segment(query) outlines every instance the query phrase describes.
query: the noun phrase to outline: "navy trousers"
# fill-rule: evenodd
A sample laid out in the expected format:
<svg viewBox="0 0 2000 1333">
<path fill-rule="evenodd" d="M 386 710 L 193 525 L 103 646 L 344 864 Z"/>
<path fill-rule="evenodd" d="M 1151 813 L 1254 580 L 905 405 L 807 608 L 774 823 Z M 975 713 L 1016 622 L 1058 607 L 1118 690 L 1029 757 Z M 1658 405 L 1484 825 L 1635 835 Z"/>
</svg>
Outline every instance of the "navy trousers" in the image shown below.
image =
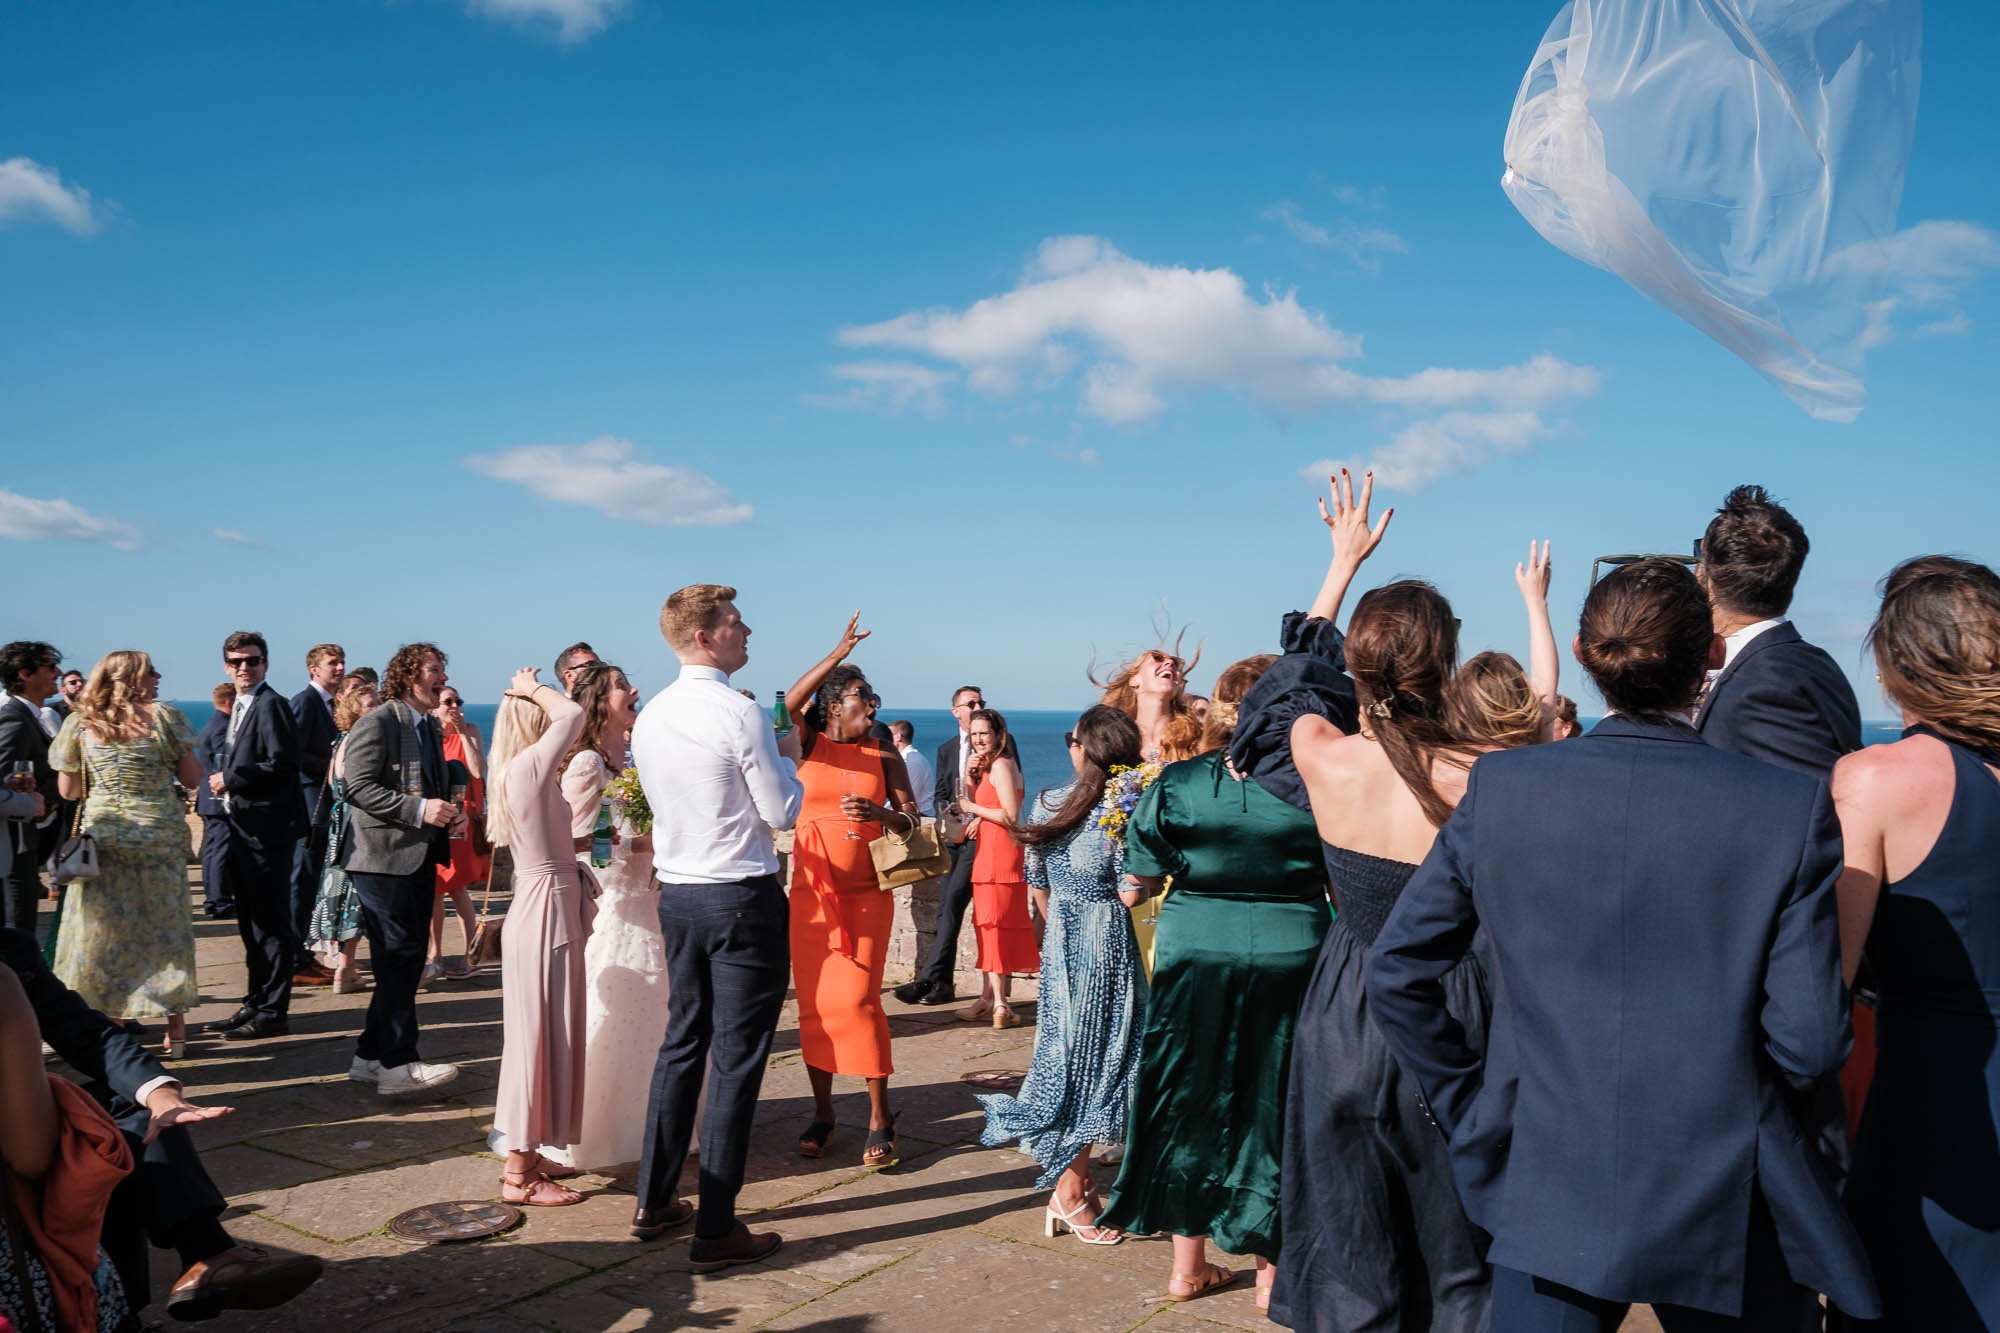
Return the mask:
<svg viewBox="0 0 2000 1333">
<path fill-rule="evenodd" d="M 244 1005 L 264 1019 L 283 1020 L 288 1014 L 297 944 L 293 930 L 290 897 L 293 840 L 273 835 L 270 831 L 233 819 L 227 838 L 224 881 L 226 897 L 235 904 L 239 934 L 244 947 L 248 979 Z"/>
<path fill-rule="evenodd" d="M 218 1221 L 227 1203 L 204 1168 L 188 1128 L 169 1127 L 150 1143 L 144 1141 L 152 1119 L 147 1109 L 93 1082 L 85 1089 L 111 1116 L 122 1131 L 133 1159 L 133 1170 L 113 1189 L 104 1214 L 101 1244 L 117 1269 L 135 1308 L 149 1301 L 149 1245 L 178 1252 L 184 1266 L 212 1257 L 233 1244 Z"/>
<path fill-rule="evenodd" d="M 36 933 L 37 915 L 44 892 L 40 869 L 41 858 L 37 850 L 39 831 L 24 823 L 29 850 L 16 853 L 5 879 L 4 925 L 32 935 Z M 12 836 L 12 828 L 0 824 L 0 837 Z"/>
<path fill-rule="evenodd" d="M 975 844 L 969 840 L 950 848 L 951 867 L 940 885 L 932 955 L 928 961 L 921 979 L 933 985 L 953 985 L 959 936 L 971 899 L 971 877 L 974 860 Z"/>
<path fill-rule="evenodd" d="M 427 955 L 436 870 L 428 864 L 421 872 L 406 877 L 349 872 L 361 909 L 373 969 L 374 989 L 355 1053 L 359 1058 L 378 1061 L 386 1068 L 398 1068 L 418 1058 L 416 1000 Z"/>
<path fill-rule="evenodd" d="M 705 1072 L 710 1086 L 702 1126 L 696 1236 L 716 1239 L 736 1226 L 735 1202 L 742 1184 L 753 1116 L 790 973 L 787 899 L 775 875 L 735 883 L 686 885 L 661 883 L 658 903 L 669 983 L 670 1019 L 652 1080 L 639 1179 L 640 1207 L 660 1211 L 677 1194 Z"/>
<path fill-rule="evenodd" d="M 204 816 L 201 852 L 205 908 L 212 912 L 225 907 L 233 907 L 226 888 L 228 833 L 227 821 L 220 815 Z"/>
<path fill-rule="evenodd" d="M 298 844 L 293 857 L 290 901 L 294 936 L 298 948 L 293 970 L 298 970 L 312 959 L 306 943 L 309 935 L 311 914 L 316 901 L 327 850 L 329 826 L 322 824 L 311 827 Z"/>
</svg>

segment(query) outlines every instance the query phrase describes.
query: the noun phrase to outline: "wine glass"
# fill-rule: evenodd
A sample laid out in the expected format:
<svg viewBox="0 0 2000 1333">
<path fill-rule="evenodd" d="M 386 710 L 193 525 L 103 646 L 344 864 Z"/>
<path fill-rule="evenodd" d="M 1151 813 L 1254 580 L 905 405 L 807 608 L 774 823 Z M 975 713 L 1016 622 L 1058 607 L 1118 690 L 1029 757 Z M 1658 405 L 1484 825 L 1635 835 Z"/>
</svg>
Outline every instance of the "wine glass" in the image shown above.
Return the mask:
<svg viewBox="0 0 2000 1333">
<path fill-rule="evenodd" d="M 843 798 L 857 798 L 863 795 L 863 782 L 860 774 L 843 770 L 841 781 L 841 790 Z M 861 821 L 853 815 L 847 815 L 848 824 L 842 840 L 851 841 L 863 840 L 856 826 Z"/>
<path fill-rule="evenodd" d="M 459 811 L 461 818 L 457 826 L 458 831 L 451 835 L 454 840 L 465 840 L 470 838 L 469 828 L 465 821 L 469 816 L 466 806 L 469 793 L 469 785 L 462 783 L 453 783 L 449 790 L 449 800 Z"/>
<path fill-rule="evenodd" d="M 33 762 L 16 760 L 11 763 L 7 784 L 8 789 L 20 792 L 30 791 L 33 785 Z"/>
</svg>

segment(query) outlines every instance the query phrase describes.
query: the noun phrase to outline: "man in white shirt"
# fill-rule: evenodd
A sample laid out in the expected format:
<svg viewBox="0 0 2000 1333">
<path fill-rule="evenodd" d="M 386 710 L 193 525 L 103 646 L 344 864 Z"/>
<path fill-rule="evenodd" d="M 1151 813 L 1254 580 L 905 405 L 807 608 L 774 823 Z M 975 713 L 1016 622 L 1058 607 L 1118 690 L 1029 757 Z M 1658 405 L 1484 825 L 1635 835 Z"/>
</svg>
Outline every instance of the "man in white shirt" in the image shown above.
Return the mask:
<svg viewBox="0 0 2000 1333">
<path fill-rule="evenodd" d="M 697 583 L 672 594 L 661 611 L 660 630 L 682 665 L 680 677 L 644 707 L 631 733 L 633 759 L 654 816 L 654 862 L 670 995 L 670 1018 L 651 1088 L 633 1234 L 650 1240 L 694 1219 L 690 1256 L 697 1272 L 764 1259 L 782 1244 L 776 1233 L 751 1233 L 735 1216 L 752 1119 L 789 976 L 788 908 L 771 834 L 794 826 L 803 801 L 797 732 L 777 738 L 769 715 L 730 686 L 729 676 L 747 664 L 750 632 L 734 605 L 735 588 Z M 699 1208 L 677 1198 L 705 1070 L 710 1084 L 702 1124 Z"/>
<path fill-rule="evenodd" d="M 914 746 L 914 726 L 907 719 L 890 722 L 889 727 L 895 746 L 905 762 L 912 790 L 922 816 L 935 816 L 934 771 L 931 764 Z"/>
</svg>

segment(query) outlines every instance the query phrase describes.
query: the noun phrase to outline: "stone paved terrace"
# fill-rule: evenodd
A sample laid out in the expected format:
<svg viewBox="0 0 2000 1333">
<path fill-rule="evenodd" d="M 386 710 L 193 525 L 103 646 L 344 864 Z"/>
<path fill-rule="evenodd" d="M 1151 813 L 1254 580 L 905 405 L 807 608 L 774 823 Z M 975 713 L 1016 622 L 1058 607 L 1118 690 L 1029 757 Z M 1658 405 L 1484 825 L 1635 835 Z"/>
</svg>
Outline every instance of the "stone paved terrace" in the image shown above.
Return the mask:
<svg viewBox="0 0 2000 1333">
<path fill-rule="evenodd" d="M 500 979 L 495 971 L 428 991 L 419 1002 L 426 1058 L 460 1061 L 462 1077 L 427 1103 L 393 1103 L 343 1077 L 367 993 L 335 997 L 322 988 L 297 993 L 290 1037 L 239 1046 L 196 1036 L 178 1069 L 194 1101 L 234 1105 L 235 1116 L 195 1128 L 210 1170 L 231 1203 L 224 1223 L 242 1242 L 324 1257 L 328 1273 L 307 1296 L 280 1311 L 228 1314 L 203 1326 L 165 1320 L 161 1301 L 178 1268 L 172 1253 L 155 1252 L 151 1327 L 175 1330 L 447 1330 L 488 1333 L 764 1328 L 869 1333 L 984 1327 L 1004 1330 L 1274 1328 L 1254 1307 L 1247 1271 L 1238 1289 L 1181 1306 L 1160 1301 L 1171 1256 L 1163 1238 L 1088 1248 L 1070 1238 L 1044 1240 L 1033 1166 L 1015 1152 L 977 1147 L 982 1118 L 962 1074 L 1028 1065 L 1034 1027 L 1003 1031 L 954 1021 L 953 1011 L 888 1004 L 896 1043 L 895 1103 L 901 1114 L 901 1164 L 881 1170 L 859 1165 L 866 1103 L 859 1080 L 836 1081 L 841 1126 L 824 1160 L 799 1159 L 792 1147 L 811 1105 L 796 1043 L 796 1006 L 786 1005 L 765 1084 L 741 1206 L 754 1227 L 779 1230 L 787 1242 L 771 1263 L 693 1275 L 684 1238 L 641 1245 L 625 1232 L 634 1203 L 629 1172 L 576 1179 L 588 1198 L 569 1209 L 532 1209 L 514 1231 L 477 1243 L 422 1247 L 390 1237 L 384 1226 L 397 1212 L 426 1202 L 497 1197 L 499 1162 L 486 1148 L 501 1045 Z M 196 918 L 203 1003 L 195 1022 L 226 1016 L 240 992 L 243 969 L 234 925 Z M 1640 1314 L 1627 1330 L 1658 1327 Z M 693 1195 L 693 1164 L 682 1187 Z"/>
</svg>

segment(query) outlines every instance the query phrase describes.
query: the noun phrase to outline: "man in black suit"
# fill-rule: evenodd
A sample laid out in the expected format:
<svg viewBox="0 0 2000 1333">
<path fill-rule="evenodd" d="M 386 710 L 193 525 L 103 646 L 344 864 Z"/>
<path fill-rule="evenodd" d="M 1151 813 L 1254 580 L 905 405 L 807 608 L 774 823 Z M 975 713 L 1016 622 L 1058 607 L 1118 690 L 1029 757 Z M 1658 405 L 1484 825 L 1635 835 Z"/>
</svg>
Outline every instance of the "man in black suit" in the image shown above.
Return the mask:
<svg viewBox="0 0 2000 1333">
<path fill-rule="evenodd" d="M 234 1015 L 208 1027 L 226 1040 L 250 1040 L 287 1034 L 293 967 L 298 947 L 292 924 L 291 891 L 294 848 L 306 830 L 306 814 L 299 781 L 299 748 L 292 716 L 282 696 L 264 682 L 270 661 L 265 639 L 253 631 L 237 631 L 224 642 L 223 662 L 238 691 L 225 734 L 222 769 L 207 780 L 211 793 L 221 799 L 229 827 L 224 880 L 245 949 L 248 984 L 245 999 Z"/>
<path fill-rule="evenodd" d="M 939 887 L 933 951 L 926 965 L 912 981 L 895 988 L 894 995 L 904 1003 L 947 1004 L 955 1001 L 955 968 L 959 933 L 970 900 L 974 845 L 969 841 L 947 846 L 950 868 Z M 966 684 L 953 692 L 951 710 L 959 730 L 936 751 L 934 794 L 934 809 L 940 814 L 958 807 L 962 793 L 962 757 L 966 750 L 966 733 L 972 713 L 985 707 L 982 688 Z"/>
<path fill-rule="evenodd" d="M 40 868 L 63 834 L 55 773 L 48 762 L 49 736 L 42 726 L 41 703 L 55 688 L 62 656 L 49 644 L 37 641 L 16 641 L 0 647 L 0 684 L 6 692 L 0 699 L 0 775 L 10 774 L 16 762 L 31 764 L 35 791 L 45 796 L 45 814 L 40 821 L 10 821 L 1 835 L 13 839 L 13 861 L 5 881 L 4 924 L 33 934 L 43 890 Z"/>
<path fill-rule="evenodd" d="M 445 655 L 435 645 L 421 642 L 400 647 L 387 664 L 382 681 L 383 704 L 355 722 L 342 751 L 348 819 L 336 857 L 354 883 L 373 964 L 375 987 L 347 1077 L 374 1085 L 383 1096 L 423 1092 L 450 1082 L 459 1073 L 456 1065 L 419 1059 L 416 998 L 427 953 L 437 867 L 449 861 L 450 835 L 465 817 L 447 798 L 450 781 L 434 711 L 447 680 Z"/>
<path fill-rule="evenodd" d="M 233 1108 L 189 1104 L 180 1084 L 131 1033 L 90 1007 L 46 968 L 32 934 L 0 929 L 0 963 L 18 975 L 46 1044 L 85 1080 L 83 1087 L 105 1108 L 124 1134 L 135 1165 L 109 1198 L 101 1243 L 118 1270 L 134 1309 L 144 1305 L 149 1288 L 147 1243 L 177 1252 L 185 1269 L 168 1300 L 168 1313 L 176 1319 L 208 1319 L 226 1309 L 264 1309 L 292 1300 L 322 1274 L 322 1261 L 306 1256 L 272 1257 L 257 1249 L 237 1245 L 218 1222 L 226 1201 L 205 1170 L 187 1126 L 231 1114 Z"/>
<path fill-rule="evenodd" d="M 58 693 L 47 705 L 55 712 L 59 719 L 66 719 L 74 709 L 76 698 L 80 694 L 85 683 L 85 678 L 81 672 L 72 669 L 62 673 L 59 679 Z"/>
<path fill-rule="evenodd" d="M 1710 679 L 1697 715 L 1696 726 L 1712 746 L 1827 779 L 1837 758 L 1861 748 L 1859 707 L 1852 686 L 1829 654 L 1804 640 L 1786 617 L 1810 545 L 1795 517 L 1757 485 L 1732 489 L 1700 542 L 1698 574 L 1711 599 L 1714 631 L 1726 641 L 1726 662 Z"/>
<path fill-rule="evenodd" d="M 294 984 L 313 985 L 331 984 L 332 973 L 313 958 L 305 942 L 324 864 L 332 804 L 326 791 L 334 737 L 332 706 L 345 671 L 345 649 L 334 643 L 315 644 L 306 657 L 309 684 L 288 701 L 299 740 L 299 781 L 309 820 L 308 832 L 298 843 L 293 862 L 291 900 L 294 936 L 299 954 L 293 962 Z"/>
<path fill-rule="evenodd" d="M 1834 888 L 1843 868 L 1841 829 L 1825 782 L 1705 745 L 1685 716 L 1717 651 L 1707 600 L 1684 566 L 1658 558 L 1620 567 L 1590 590 L 1574 649 L 1613 713 L 1582 739 L 1484 754 L 1472 768 L 1463 798 L 1403 890 L 1367 958 L 1364 981 L 1376 1025 L 1446 1137 L 1467 1218 L 1492 1236 L 1493 1326 L 1515 1333 L 1618 1327 L 1630 1302 L 1647 1301 L 1666 1329 L 1796 1330 L 1819 1325 L 1818 1291 L 1852 1317 L 1880 1317 L 1867 1259 L 1829 1179 L 1786 1106 L 1782 1074 L 1810 1081 L 1835 1071 L 1850 1044 Z M 1478 938 L 1490 969 L 1493 1006 L 1482 1052 L 1445 1006 L 1442 980 Z"/>
<path fill-rule="evenodd" d="M 203 820 L 202 863 L 205 914 L 214 919 L 234 916 L 234 903 L 227 897 L 226 870 L 228 827 L 220 797 L 212 788 L 209 780 L 222 771 L 224 743 L 237 692 L 233 682 L 223 682 L 211 692 L 215 711 L 197 737 L 194 750 L 204 769 L 203 781 L 195 794 L 195 811 Z"/>
</svg>

